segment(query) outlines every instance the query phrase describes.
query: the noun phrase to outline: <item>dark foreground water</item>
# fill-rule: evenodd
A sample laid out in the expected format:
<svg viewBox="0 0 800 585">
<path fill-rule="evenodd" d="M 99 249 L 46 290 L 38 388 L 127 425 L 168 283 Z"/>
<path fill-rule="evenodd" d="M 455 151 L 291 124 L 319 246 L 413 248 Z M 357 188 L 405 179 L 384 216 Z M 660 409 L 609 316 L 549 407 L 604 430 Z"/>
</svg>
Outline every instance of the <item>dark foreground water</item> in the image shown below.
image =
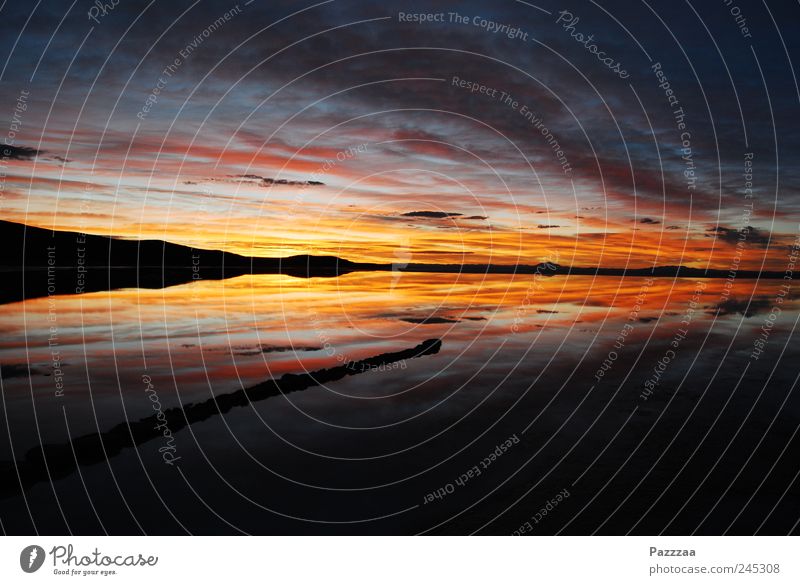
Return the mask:
<svg viewBox="0 0 800 585">
<path fill-rule="evenodd" d="M 5 533 L 473 533 L 797 533 L 800 514 L 800 401 L 796 387 L 800 366 L 795 330 L 799 307 L 782 281 L 712 280 L 367 273 L 307 280 L 275 275 L 196 283 L 159 290 L 128 290 L 43 298 L 1 306 L 0 522 Z"/>
</svg>

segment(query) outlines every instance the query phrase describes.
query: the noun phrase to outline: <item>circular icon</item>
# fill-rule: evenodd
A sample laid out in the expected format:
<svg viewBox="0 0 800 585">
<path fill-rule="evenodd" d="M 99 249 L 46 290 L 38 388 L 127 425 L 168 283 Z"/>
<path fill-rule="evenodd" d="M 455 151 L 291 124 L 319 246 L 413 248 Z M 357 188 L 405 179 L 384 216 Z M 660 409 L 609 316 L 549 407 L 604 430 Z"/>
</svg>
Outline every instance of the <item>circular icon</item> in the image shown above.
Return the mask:
<svg viewBox="0 0 800 585">
<path fill-rule="evenodd" d="M 37 545 L 29 545 L 23 549 L 20 555 L 20 565 L 23 571 L 27 573 L 32 573 L 38 570 L 44 562 L 45 558 L 45 552 L 43 548 Z"/>
</svg>

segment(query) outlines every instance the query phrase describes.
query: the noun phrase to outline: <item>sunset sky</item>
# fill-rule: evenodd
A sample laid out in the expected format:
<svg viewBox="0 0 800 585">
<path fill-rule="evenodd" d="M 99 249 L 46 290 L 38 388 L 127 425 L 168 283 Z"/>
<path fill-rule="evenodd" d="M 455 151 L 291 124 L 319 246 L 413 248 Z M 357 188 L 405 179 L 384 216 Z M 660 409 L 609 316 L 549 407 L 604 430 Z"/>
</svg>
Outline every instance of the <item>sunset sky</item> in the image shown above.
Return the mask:
<svg viewBox="0 0 800 585">
<path fill-rule="evenodd" d="M 752 227 L 738 252 L 743 268 L 785 269 L 789 247 L 799 232 L 798 134 L 779 130 L 797 122 L 800 93 L 789 69 L 798 59 L 798 36 L 781 18 L 781 2 L 747 15 L 747 37 L 723 3 L 604 3 L 610 13 L 590 3 L 571 5 L 572 29 L 560 3 L 499 1 L 494 3 L 396 2 L 136 2 L 124 0 L 105 14 L 89 12 L 95 4 L 81 0 L 71 4 L 53 1 L 0 4 L 0 80 L 0 139 L 5 144 L 0 218 L 32 225 L 133 238 L 154 238 L 253 255 L 332 254 L 355 261 L 532 264 L 546 259 L 573 265 L 638 266 L 677 264 L 729 268 L 737 253 L 738 228 Z M 624 79 L 575 37 L 585 34 L 628 73 Z M 406 13 L 443 13 L 443 22 L 407 22 Z M 491 30 L 503 25 L 520 30 L 516 37 Z"/>
</svg>

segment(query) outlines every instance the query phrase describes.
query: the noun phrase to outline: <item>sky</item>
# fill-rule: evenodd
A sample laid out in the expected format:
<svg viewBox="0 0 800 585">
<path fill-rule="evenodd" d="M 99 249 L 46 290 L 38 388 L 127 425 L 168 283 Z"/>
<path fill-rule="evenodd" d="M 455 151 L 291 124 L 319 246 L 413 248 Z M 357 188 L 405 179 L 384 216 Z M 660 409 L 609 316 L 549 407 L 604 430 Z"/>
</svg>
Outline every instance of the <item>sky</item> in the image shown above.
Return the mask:
<svg viewBox="0 0 800 585">
<path fill-rule="evenodd" d="M 328 253 L 356 261 L 527 264 L 548 260 L 562 264 L 615 267 L 681 264 L 700 267 L 785 270 L 800 224 L 797 121 L 800 97 L 792 64 L 800 61 L 796 31 L 800 6 L 791 2 L 519 2 L 350 2 L 196 1 L 108 3 L 6 0 L 0 6 L 0 219 L 44 227 L 141 239 L 152 238 L 258 256 Z"/>
</svg>

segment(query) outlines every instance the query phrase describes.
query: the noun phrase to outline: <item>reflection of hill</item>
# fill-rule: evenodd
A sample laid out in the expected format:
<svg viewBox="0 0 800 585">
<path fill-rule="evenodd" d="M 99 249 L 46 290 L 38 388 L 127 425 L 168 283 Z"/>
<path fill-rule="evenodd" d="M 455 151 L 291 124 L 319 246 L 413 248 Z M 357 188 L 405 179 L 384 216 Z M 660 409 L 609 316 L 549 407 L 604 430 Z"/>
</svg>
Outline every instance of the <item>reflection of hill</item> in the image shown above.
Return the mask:
<svg viewBox="0 0 800 585">
<path fill-rule="evenodd" d="M 158 240 L 128 240 L 69 232 L 53 231 L 0 220 L 0 270 L 3 274 L 4 285 L 0 293 L 0 304 L 53 294 L 71 294 L 123 288 L 162 288 L 198 279 L 211 280 L 228 278 L 249 274 L 285 274 L 298 277 L 331 277 L 355 271 L 393 271 L 393 264 L 358 263 L 332 256 L 299 255 L 286 258 L 247 257 L 218 250 L 204 250 Z M 681 266 L 666 266 L 647 268 L 572 267 L 548 264 L 526 265 L 466 264 L 412 264 L 402 269 L 406 272 L 495 274 L 539 274 L 543 276 L 571 275 L 644 277 L 727 278 L 729 271 L 697 269 Z M 739 270 L 736 278 L 782 278 L 784 273 L 747 271 Z"/>
<path fill-rule="evenodd" d="M 102 462 L 124 450 L 164 436 L 165 425 L 172 434 L 190 425 L 230 411 L 233 407 L 242 407 L 254 402 L 280 395 L 300 391 L 394 363 L 437 353 L 441 350 L 441 340 L 429 339 L 412 348 L 395 352 L 390 352 L 339 366 L 300 374 L 285 374 L 278 379 L 265 381 L 250 388 L 216 396 L 203 402 L 164 410 L 162 419 L 155 415 L 133 422 L 120 424 L 103 433 L 96 433 L 75 438 L 69 443 L 44 445 L 30 450 L 22 460 L 0 462 L 0 499 L 18 495 L 20 482 L 25 490 L 40 482 L 61 479 L 73 473 L 79 465 L 90 465 Z"/>
<path fill-rule="evenodd" d="M 53 294 L 72 294 L 122 288 L 161 288 L 200 279 L 222 279 L 248 274 L 285 274 L 301 277 L 335 276 L 357 270 L 386 269 L 384 265 L 355 263 L 332 256 L 299 255 L 286 258 L 253 258 L 216 250 L 204 250 L 157 240 L 137 241 L 43 229 L 0 220 L 0 268 L 3 272 L 5 283 L 0 295 L 0 302 L 11 302 Z"/>
<path fill-rule="evenodd" d="M 404 271 L 411 272 L 458 273 L 475 274 L 539 274 L 543 276 L 570 275 L 630 277 L 670 277 L 693 278 L 729 278 L 729 270 L 700 269 L 683 266 L 658 266 L 650 268 L 614 268 L 566 266 L 550 264 L 527 265 L 523 264 L 513 265 L 497 265 L 477 264 L 457 265 L 435 264 L 412 264 L 407 265 Z M 739 270 L 736 274 L 737 278 L 757 278 L 768 279 L 783 278 L 784 274 L 780 272 Z"/>
</svg>

